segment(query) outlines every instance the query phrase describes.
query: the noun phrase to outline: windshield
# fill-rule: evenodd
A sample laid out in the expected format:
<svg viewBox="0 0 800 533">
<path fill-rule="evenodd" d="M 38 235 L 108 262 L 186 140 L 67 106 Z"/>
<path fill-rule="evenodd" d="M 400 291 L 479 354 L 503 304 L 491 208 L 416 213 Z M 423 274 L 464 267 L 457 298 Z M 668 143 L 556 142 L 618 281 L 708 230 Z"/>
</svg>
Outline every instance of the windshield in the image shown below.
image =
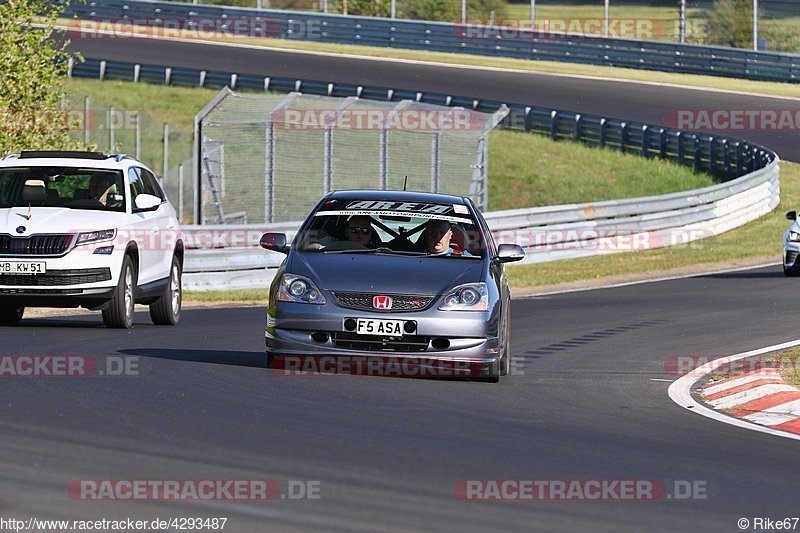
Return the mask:
<svg viewBox="0 0 800 533">
<path fill-rule="evenodd" d="M 112 211 L 125 211 L 125 191 L 122 174 L 118 171 L 63 167 L 0 168 L 0 208 L 19 207 L 52 207 Z"/>
<path fill-rule="evenodd" d="M 484 238 L 466 206 L 461 204 L 440 204 L 354 199 L 330 199 L 315 212 L 312 221 L 296 239 L 297 249 L 304 252 L 382 254 L 467 258 L 483 257 L 484 251 Z"/>
</svg>

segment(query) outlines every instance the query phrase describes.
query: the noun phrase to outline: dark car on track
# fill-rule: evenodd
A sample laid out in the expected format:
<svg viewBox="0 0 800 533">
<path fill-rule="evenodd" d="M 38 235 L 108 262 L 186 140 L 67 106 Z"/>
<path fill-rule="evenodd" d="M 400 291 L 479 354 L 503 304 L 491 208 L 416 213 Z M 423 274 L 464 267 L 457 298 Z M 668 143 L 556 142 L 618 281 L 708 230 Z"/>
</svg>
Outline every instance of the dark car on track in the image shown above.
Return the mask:
<svg viewBox="0 0 800 533">
<path fill-rule="evenodd" d="M 285 233 L 266 233 L 261 240 L 263 248 L 287 254 L 271 285 L 265 338 L 269 365 L 287 370 L 289 361 L 310 360 L 358 361 L 368 371 L 388 370 L 390 363 L 403 370 L 397 375 L 412 375 L 411 367 L 421 376 L 460 375 L 495 382 L 510 370 L 510 295 L 503 264 L 524 258 L 524 250 L 515 244 L 496 244 L 485 221 L 469 198 L 429 193 L 384 191 L 340 191 L 327 194 L 315 207 L 289 245 Z"/>
</svg>

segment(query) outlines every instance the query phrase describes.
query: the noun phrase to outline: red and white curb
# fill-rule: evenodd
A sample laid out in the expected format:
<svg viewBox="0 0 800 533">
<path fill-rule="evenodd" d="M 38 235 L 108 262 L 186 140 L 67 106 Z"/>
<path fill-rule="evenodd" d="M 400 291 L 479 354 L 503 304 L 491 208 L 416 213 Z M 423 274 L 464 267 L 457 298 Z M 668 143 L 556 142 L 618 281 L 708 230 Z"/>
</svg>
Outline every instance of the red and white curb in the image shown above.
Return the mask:
<svg viewBox="0 0 800 533">
<path fill-rule="evenodd" d="M 697 391 L 695 385 L 714 371 L 735 361 L 800 345 L 800 340 L 795 340 L 714 360 L 699 367 L 673 382 L 668 391 L 670 398 L 679 405 L 701 415 L 718 421 L 752 430 L 793 439 L 800 440 L 800 390 L 785 383 L 776 369 L 762 369 L 735 376 L 721 381 L 707 383 L 702 390 L 702 395 L 707 405 L 698 402 L 691 394 Z"/>
</svg>

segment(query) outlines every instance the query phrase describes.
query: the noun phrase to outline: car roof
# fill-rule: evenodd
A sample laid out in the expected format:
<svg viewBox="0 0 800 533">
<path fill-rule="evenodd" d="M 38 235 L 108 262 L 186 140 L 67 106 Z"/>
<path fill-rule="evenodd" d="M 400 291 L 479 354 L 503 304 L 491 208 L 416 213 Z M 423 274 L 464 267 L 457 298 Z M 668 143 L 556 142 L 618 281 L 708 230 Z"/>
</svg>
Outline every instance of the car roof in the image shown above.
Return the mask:
<svg viewBox="0 0 800 533">
<path fill-rule="evenodd" d="M 135 159 L 123 154 L 107 154 L 96 152 L 50 151 L 24 151 L 5 155 L 0 160 L 0 167 L 30 167 L 47 166 L 70 167 L 80 167 L 107 170 L 118 170 L 123 169 L 132 164 L 143 165 Z"/>
<path fill-rule="evenodd" d="M 413 191 L 373 190 L 343 190 L 330 193 L 327 197 L 334 198 L 350 198 L 368 200 L 380 200 L 410 202 L 429 203 L 445 203 L 466 205 L 466 200 L 462 197 L 451 195 L 436 193 Z"/>
</svg>

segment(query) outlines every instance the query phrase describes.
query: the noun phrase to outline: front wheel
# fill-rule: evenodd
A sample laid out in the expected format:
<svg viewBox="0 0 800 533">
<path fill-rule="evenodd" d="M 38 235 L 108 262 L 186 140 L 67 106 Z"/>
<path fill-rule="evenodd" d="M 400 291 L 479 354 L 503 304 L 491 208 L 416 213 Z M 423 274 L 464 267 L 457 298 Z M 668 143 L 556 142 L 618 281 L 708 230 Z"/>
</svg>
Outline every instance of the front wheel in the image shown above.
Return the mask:
<svg viewBox="0 0 800 533">
<path fill-rule="evenodd" d="M 169 281 L 161 297 L 155 302 L 149 306 L 151 319 L 155 325 L 176 325 L 179 321 L 181 312 L 182 300 L 182 275 L 180 263 L 177 257 L 173 257 L 170 273 Z"/>
<path fill-rule="evenodd" d="M 25 308 L 26 307 L 13 305 L 4 305 L 0 307 L 0 326 L 15 326 L 20 322 L 24 314 Z"/>
<path fill-rule="evenodd" d="M 102 311 L 103 320 L 105 325 L 110 328 L 115 328 L 130 329 L 133 325 L 134 303 L 134 289 L 136 285 L 136 276 L 134 267 L 130 256 L 126 256 L 123 261 L 118 285 L 113 297 L 106 309 Z"/>
</svg>

